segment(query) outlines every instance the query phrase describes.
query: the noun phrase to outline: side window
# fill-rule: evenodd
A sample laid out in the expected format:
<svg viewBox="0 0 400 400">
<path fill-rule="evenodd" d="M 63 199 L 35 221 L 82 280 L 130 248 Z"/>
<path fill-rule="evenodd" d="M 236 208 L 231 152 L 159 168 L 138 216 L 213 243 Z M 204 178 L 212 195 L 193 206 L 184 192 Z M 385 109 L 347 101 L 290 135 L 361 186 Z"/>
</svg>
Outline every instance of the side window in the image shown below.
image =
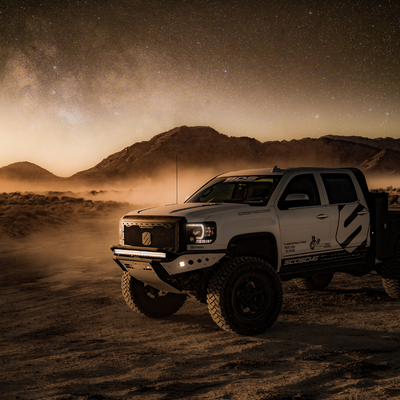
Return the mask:
<svg viewBox="0 0 400 400">
<path fill-rule="evenodd" d="M 305 174 L 303 175 L 299 175 L 294 177 L 288 184 L 278 203 L 278 208 L 282 210 L 295 207 L 313 206 L 321 204 L 320 199 L 318 188 L 313 174 Z M 285 200 L 289 194 L 307 194 L 309 201 L 300 200 L 297 204 L 294 200 L 289 202 Z"/>
<path fill-rule="evenodd" d="M 330 204 L 335 204 L 348 203 L 353 202 L 359 200 L 353 183 L 351 177 L 347 174 L 338 174 L 321 174 L 322 179 L 327 193 Z"/>
</svg>

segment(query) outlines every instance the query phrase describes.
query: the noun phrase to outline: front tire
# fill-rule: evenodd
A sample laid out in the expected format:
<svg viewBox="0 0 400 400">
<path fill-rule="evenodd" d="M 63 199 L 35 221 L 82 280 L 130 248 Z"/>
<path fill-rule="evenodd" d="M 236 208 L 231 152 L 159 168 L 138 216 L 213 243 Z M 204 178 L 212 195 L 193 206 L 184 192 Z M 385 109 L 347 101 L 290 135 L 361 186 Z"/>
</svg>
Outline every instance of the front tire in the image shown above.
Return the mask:
<svg viewBox="0 0 400 400">
<path fill-rule="evenodd" d="M 318 290 L 316 291 L 321 291 L 323 290 L 329 285 L 333 278 L 334 273 L 329 273 L 331 274 L 326 274 L 309 276 L 304 278 L 296 278 L 295 281 L 296 284 L 300 289 L 312 291 Z"/>
<path fill-rule="evenodd" d="M 391 298 L 396 299 L 400 299 L 400 242 L 398 242 L 394 248 L 394 254 L 390 259 L 385 261 L 381 263 L 381 271 L 382 283 L 384 288 L 386 292 Z"/>
<path fill-rule="evenodd" d="M 142 315 L 153 318 L 161 318 L 169 316 L 178 311 L 183 305 L 186 300 L 186 295 L 174 293 L 164 293 L 133 278 L 128 272 L 124 272 L 121 281 L 121 288 L 124 299 L 129 307 L 134 311 Z"/>
<path fill-rule="evenodd" d="M 254 335 L 264 333 L 277 319 L 282 307 L 282 284 L 276 272 L 266 261 L 253 257 L 240 257 L 229 260 L 216 269 L 209 282 L 207 297 L 208 309 L 214 321 L 220 327 L 229 332 L 234 332 L 244 335 Z"/>
</svg>

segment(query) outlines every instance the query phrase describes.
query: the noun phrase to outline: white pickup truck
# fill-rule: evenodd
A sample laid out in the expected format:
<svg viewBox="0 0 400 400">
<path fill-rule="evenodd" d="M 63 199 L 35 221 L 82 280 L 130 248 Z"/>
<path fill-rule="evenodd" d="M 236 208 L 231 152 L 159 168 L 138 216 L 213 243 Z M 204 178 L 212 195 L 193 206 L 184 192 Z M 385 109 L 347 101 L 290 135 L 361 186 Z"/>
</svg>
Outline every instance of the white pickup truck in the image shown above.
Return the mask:
<svg viewBox="0 0 400 400">
<path fill-rule="evenodd" d="M 212 318 L 222 329 L 244 335 L 261 334 L 276 321 L 282 306 L 282 281 L 294 279 L 301 288 L 312 290 L 322 290 L 329 284 L 335 272 L 345 272 L 354 276 L 361 276 L 374 270 L 381 275 L 384 288 L 390 297 L 400 299 L 400 211 L 389 211 L 387 193 L 370 193 L 364 175 L 357 169 L 294 168 L 282 169 L 269 169 L 242 170 L 218 175 L 202 187 L 183 203 L 133 211 L 122 217 L 119 227 L 119 244 L 111 247 L 115 260 L 123 271 L 122 290 L 125 301 L 136 312 L 153 318 L 170 316 L 182 306 L 188 296 L 207 303 Z"/>
</svg>

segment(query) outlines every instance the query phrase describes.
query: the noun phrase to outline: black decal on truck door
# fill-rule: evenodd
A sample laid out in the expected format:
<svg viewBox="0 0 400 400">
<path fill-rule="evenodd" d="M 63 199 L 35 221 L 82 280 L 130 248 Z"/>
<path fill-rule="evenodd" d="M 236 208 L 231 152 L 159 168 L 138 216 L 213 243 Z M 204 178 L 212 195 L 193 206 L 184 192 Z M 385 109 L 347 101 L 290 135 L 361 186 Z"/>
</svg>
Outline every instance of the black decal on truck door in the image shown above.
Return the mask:
<svg viewBox="0 0 400 400">
<path fill-rule="evenodd" d="M 367 241 L 369 230 L 369 214 L 367 209 L 359 203 L 351 203 L 353 204 L 340 205 L 338 206 L 339 214 L 336 239 L 340 246 L 349 253 L 353 252 L 362 245 L 365 245 Z"/>
</svg>

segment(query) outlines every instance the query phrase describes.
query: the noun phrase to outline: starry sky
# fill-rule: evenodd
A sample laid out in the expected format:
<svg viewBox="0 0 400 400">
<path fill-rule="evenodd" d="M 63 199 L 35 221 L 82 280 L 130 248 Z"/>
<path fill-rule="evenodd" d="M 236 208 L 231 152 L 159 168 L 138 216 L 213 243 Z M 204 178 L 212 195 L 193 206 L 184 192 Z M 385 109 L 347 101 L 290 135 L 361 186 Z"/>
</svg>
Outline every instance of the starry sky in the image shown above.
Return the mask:
<svg viewBox="0 0 400 400">
<path fill-rule="evenodd" d="M 231 136 L 251 136 L 261 141 L 299 139 L 305 137 L 318 137 L 329 134 L 400 138 L 400 6 L 397 0 L 374 1 L 280 0 L 72 0 L 0 0 L 0 167 L 19 161 L 30 161 L 60 176 L 67 176 L 93 166 L 112 153 L 180 125 L 205 125 Z"/>
</svg>

